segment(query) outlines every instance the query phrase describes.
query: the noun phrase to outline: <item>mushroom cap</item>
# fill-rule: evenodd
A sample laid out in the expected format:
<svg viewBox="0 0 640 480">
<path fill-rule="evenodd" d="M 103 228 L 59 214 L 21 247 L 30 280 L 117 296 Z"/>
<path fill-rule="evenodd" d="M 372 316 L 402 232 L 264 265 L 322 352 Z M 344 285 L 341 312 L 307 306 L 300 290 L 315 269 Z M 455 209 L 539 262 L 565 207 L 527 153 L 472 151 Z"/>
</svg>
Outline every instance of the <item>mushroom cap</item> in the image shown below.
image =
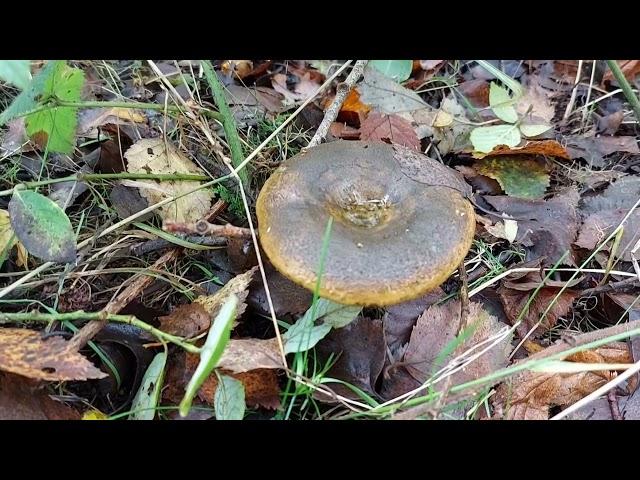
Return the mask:
<svg viewBox="0 0 640 480">
<path fill-rule="evenodd" d="M 473 207 L 465 197 L 471 190 L 457 172 L 422 154 L 397 145 L 352 141 L 336 141 L 314 147 L 285 161 L 264 184 L 257 201 L 260 244 L 275 267 L 286 277 L 310 290 L 315 289 L 324 231 L 331 215 L 334 219 L 319 295 L 342 304 L 380 306 L 389 305 L 417 298 L 445 281 L 464 258 L 470 247 L 475 233 L 475 217 Z"/>
</svg>

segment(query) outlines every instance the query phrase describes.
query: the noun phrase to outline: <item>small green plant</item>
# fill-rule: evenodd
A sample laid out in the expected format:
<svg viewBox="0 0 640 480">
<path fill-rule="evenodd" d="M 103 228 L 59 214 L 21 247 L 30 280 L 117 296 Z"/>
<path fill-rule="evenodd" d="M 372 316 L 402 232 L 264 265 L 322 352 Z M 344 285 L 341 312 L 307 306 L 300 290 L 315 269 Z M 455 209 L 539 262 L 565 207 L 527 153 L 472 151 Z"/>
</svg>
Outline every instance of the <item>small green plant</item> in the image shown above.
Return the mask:
<svg viewBox="0 0 640 480">
<path fill-rule="evenodd" d="M 218 196 L 221 199 L 226 202 L 229 206 L 229 211 L 233 214 L 240 219 L 245 219 L 246 217 L 244 206 L 242 198 L 236 189 L 232 190 L 221 184 L 215 187 L 214 191 Z"/>
</svg>

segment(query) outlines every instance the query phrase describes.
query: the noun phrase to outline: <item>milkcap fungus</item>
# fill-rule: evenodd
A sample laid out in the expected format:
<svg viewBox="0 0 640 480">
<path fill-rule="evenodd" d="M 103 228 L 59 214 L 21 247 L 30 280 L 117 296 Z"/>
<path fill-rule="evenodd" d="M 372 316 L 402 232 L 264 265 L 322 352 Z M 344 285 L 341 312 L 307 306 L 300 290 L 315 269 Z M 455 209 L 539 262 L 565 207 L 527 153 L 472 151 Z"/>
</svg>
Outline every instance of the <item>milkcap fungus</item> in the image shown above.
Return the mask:
<svg viewBox="0 0 640 480">
<path fill-rule="evenodd" d="M 464 258 L 471 245 L 475 230 L 474 208 L 465 197 L 471 190 L 457 172 L 422 154 L 397 145 L 351 141 L 336 141 L 312 148 L 284 162 L 265 183 L 257 201 L 257 213 L 261 245 L 275 267 L 289 279 L 314 291 L 324 230 L 331 215 L 334 219 L 319 295 L 342 304 L 378 306 L 389 305 L 416 298 L 444 282 Z"/>
</svg>

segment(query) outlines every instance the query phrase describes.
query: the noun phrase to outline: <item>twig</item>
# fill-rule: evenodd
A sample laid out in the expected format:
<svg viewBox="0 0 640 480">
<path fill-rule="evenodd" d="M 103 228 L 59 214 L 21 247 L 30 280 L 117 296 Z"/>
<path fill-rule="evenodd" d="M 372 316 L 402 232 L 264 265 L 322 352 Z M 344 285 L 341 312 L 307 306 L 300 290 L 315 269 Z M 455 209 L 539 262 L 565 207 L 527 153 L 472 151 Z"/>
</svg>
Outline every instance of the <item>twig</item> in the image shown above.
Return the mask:
<svg viewBox="0 0 640 480">
<path fill-rule="evenodd" d="M 353 88 L 362 75 L 369 60 L 357 60 L 350 73 L 343 83 L 338 84 L 335 97 L 333 101 L 326 111 L 323 119 L 312 139 L 306 148 L 310 148 L 319 145 L 326 136 L 329 130 L 330 126 L 335 120 L 344 101 L 349 93 Z"/>
<path fill-rule="evenodd" d="M 0 323 L 26 322 L 29 321 L 48 322 L 57 321 L 70 321 L 86 319 L 92 320 L 89 324 L 93 322 L 103 323 L 114 322 L 130 324 L 150 333 L 162 340 L 176 344 L 191 353 L 197 353 L 200 351 L 199 347 L 186 342 L 180 337 L 169 334 L 158 329 L 138 319 L 132 315 L 121 315 L 104 312 L 91 312 L 78 311 L 66 313 L 41 313 L 37 312 L 15 313 L 0 313 Z M 78 345 L 76 339 L 81 331 L 69 342 L 69 348 L 76 348 Z"/>
<path fill-rule="evenodd" d="M 619 85 L 632 108 L 638 121 L 640 122 L 640 101 L 633 91 L 631 86 L 624 75 L 622 71 L 615 60 L 606 60 L 607 63 L 612 73 Z"/>
<path fill-rule="evenodd" d="M 469 309 L 469 301 L 468 282 L 468 278 L 465 265 L 463 260 L 458 267 L 459 277 L 461 282 L 460 293 L 459 291 L 460 301 L 460 320 L 459 327 L 457 335 L 461 335 L 459 334 L 468 327 Z"/>
<path fill-rule="evenodd" d="M 577 89 L 579 84 L 582 71 L 583 60 L 579 60 L 575 81 L 571 96 L 563 117 L 562 122 L 566 122 L 569 117 L 574 106 L 577 94 Z"/>
<path fill-rule="evenodd" d="M 603 293 L 616 292 L 624 292 L 632 290 L 640 286 L 640 282 L 637 278 L 633 277 L 621 281 L 586 289 L 581 292 L 580 296 L 583 297 L 595 295 Z"/>
<path fill-rule="evenodd" d="M 217 107 L 222 117 L 222 123 L 229 148 L 233 167 L 238 167 L 244 159 L 241 142 L 238 134 L 235 119 L 227 103 L 224 93 L 223 87 L 215 73 L 211 62 L 205 60 L 201 62 L 202 67 L 210 87 Z M 243 183 L 249 186 L 249 177 L 246 169 L 238 173 Z"/>
<path fill-rule="evenodd" d="M 156 239 L 147 241 L 141 244 L 135 245 L 129 248 L 130 255 L 141 256 L 158 250 L 162 250 L 168 248 L 175 248 L 175 243 L 169 241 L 164 239 Z M 226 238 L 220 237 L 209 237 L 195 236 L 195 235 L 184 238 L 184 240 L 195 244 L 207 246 L 225 246 L 227 242 Z"/>
<path fill-rule="evenodd" d="M 99 332 L 106 324 L 109 320 L 109 316 L 117 313 L 130 303 L 135 298 L 139 296 L 144 289 L 156 279 L 154 277 L 143 275 L 134 280 L 128 287 L 106 305 L 102 312 L 97 312 L 97 314 L 107 315 L 104 318 L 99 316 L 82 327 L 76 334 L 71 341 L 78 349 L 81 348 Z M 181 248 L 176 248 L 162 255 L 153 265 L 150 269 L 161 269 L 169 262 L 176 258 Z M 89 317 L 80 317 L 84 319 Z"/>
<path fill-rule="evenodd" d="M 250 229 L 236 226 L 229 224 L 221 225 L 213 224 L 204 220 L 193 223 L 189 223 L 170 221 L 164 221 L 163 230 L 173 233 L 198 234 L 218 237 L 245 238 L 251 238 L 251 233 Z"/>
<path fill-rule="evenodd" d="M 614 420 L 624 420 L 620 412 L 618 400 L 615 389 L 611 389 L 607 394 L 607 398 L 610 408 L 613 421 Z"/>
</svg>

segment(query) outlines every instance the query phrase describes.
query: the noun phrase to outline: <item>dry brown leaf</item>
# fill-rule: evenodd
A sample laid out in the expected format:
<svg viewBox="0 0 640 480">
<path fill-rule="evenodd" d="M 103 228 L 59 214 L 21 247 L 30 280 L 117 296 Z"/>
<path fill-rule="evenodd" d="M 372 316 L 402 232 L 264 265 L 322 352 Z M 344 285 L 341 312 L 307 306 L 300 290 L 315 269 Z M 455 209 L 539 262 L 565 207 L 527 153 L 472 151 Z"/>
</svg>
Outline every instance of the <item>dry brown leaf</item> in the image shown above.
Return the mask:
<svg viewBox="0 0 640 480">
<path fill-rule="evenodd" d="M 45 339 L 43 332 L 17 328 L 0 328 L 0 370 L 15 373 L 30 378 L 51 381 L 84 380 L 102 378 L 107 376 L 82 355 L 73 349 L 73 345 L 59 336 L 52 336 Z"/>
<path fill-rule="evenodd" d="M 339 122 L 345 122 L 351 126 L 359 127 L 371 110 L 370 106 L 363 103 L 360 99 L 360 95 L 354 88 L 348 94 L 341 108 L 336 120 Z"/>
<path fill-rule="evenodd" d="M 290 105 L 298 101 L 302 101 L 314 95 L 320 84 L 311 79 L 311 74 L 308 72 L 301 77 L 297 77 L 300 79 L 294 84 L 293 91 L 287 88 L 287 76 L 284 74 L 275 74 L 272 78 L 272 85 L 274 89 L 285 97 L 284 103 Z"/>
<path fill-rule="evenodd" d="M 33 147 L 29 141 L 25 126 L 25 117 L 20 117 L 7 123 L 8 130 L 5 133 L 2 138 L 2 142 L 0 145 L 0 153 L 6 157 L 22 152 L 33 151 Z"/>
<path fill-rule="evenodd" d="M 218 367 L 236 374 L 258 369 L 284 369 L 278 343 L 277 338 L 265 340 L 249 338 L 250 339 L 234 339 L 230 340 L 219 362 Z"/>
<path fill-rule="evenodd" d="M 605 163 L 603 157 L 616 152 L 625 152 L 635 154 L 640 153 L 638 146 L 637 138 L 632 136 L 609 136 L 587 137 L 583 135 L 573 135 L 564 138 L 564 142 L 571 159 L 583 158 L 592 165 L 598 167 L 602 167 Z"/>
<path fill-rule="evenodd" d="M 635 80 L 636 75 L 640 74 L 640 60 L 617 60 L 618 65 L 622 71 L 625 77 L 632 82 Z M 603 76 L 602 82 L 604 85 L 604 82 L 611 81 L 614 79 L 613 74 L 609 68 Z"/>
<path fill-rule="evenodd" d="M 251 407 L 260 407 L 272 409 L 277 409 L 280 405 L 280 391 L 276 372 L 272 369 L 259 369 L 236 374 L 222 370 L 221 372 L 239 380 L 245 388 L 245 400 L 247 405 Z M 192 376 L 199 362 L 199 356 L 183 352 L 179 352 L 170 359 L 165 383 L 167 387 L 163 392 L 163 396 L 172 402 L 179 403 L 184 395 L 184 389 Z M 205 381 L 198 392 L 198 398 L 206 403 L 213 404 L 218 381 L 214 371 Z"/>
<path fill-rule="evenodd" d="M 484 108 L 489 107 L 489 99 L 490 83 L 483 79 L 473 79 L 475 80 L 466 81 L 460 84 L 458 88 L 461 94 L 465 96 L 474 107 L 479 108 Z"/>
<path fill-rule="evenodd" d="M 613 183 L 600 195 L 584 199 L 583 204 L 580 210 L 585 219 L 580 231 L 578 238 L 575 243 L 582 248 L 593 249 L 601 241 L 613 232 L 623 219 L 640 195 L 640 178 L 633 176 L 628 176 L 620 179 Z M 618 248 L 615 253 L 616 258 L 621 258 L 626 261 L 631 261 L 631 251 L 640 238 L 640 211 L 635 210 L 625 223 L 623 233 Z M 604 248 L 609 251 L 610 246 Z"/>
<path fill-rule="evenodd" d="M 524 316 L 521 324 L 516 328 L 520 338 L 524 338 L 530 330 L 536 326 L 540 320 L 541 316 L 558 293 L 560 288 L 543 287 L 539 290 Z M 567 288 L 553 305 L 541 323 L 529 338 L 536 338 L 543 334 L 549 329 L 556 325 L 558 318 L 566 314 L 571 310 L 574 301 L 580 293 Z M 513 325 L 523 310 L 533 290 L 517 290 L 503 286 L 497 289 L 508 319 Z"/>
<path fill-rule="evenodd" d="M 543 155 L 567 159 L 571 158 L 567 150 L 554 140 L 542 140 L 538 141 L 528 141 L 524 146 L 511 148 L 505 145 L 500 145 L 494 148 L 490 153 L 484 154 L 480 152 L 473 152 L 473 156 L 476 158 L 483 158 L 488 156 L 528 154 L 533 155 Z"/>
<path fill-rule="evenodd" d="M 168 315 L 159 318 L 161 330 L 167 333 L 178 336 L 188 338 L 192 338 L 205 331 L 210 327 L 211 321 L 211 317 L 201 304 L 194 302 L 195 303 L 181 305 Z"/>
<path fill-rule="evenodd" d="M 613 378 L 613 374 L 608 371 L 584 372 L 560 374 L 525 371 L 512 377 L 499 386 L 493 399 L 494 409 L 494 418 L 525 420 L 530 419 L 545 420 L 549 418 L 549 408 L 553 406 L 567 407 L 588 395 Z M 633 359 L 625 342 L 614 342 L 592 351 L 587 351 L 569 356 L 564 360 L 572 362 L 597 363 L 632 363 Z"/>
<path fill-rule="evenodd" d="M 161 138 L 141 139 L 129 148 L 125 154 L 128 164 L 127 168 L 130 173 L 175 174 L 175 173 L 204 175 L 203 171 L 168 142 Z M 201 219 L 208 211 L 211 205 L 212 195 L 211 191 L 207 189 L 201 189 L 158 208 L 159 213 L 163 220 L 169 220 L 179 222 L 195 222 Z M 197 182 L 144 180 L 133 183 L 139 187 L 141 195 L 151 203 L 157 203 L 170 197 L 183 194 L 197 187 Z"/>
<path fill-rule="evenodd" d="M 291 281 L 280 273 L 269 262 L 265 266 L 265 273 L 275 314 L 278 319 L 286 315 L 297 315 L 306 312 L 312 302 L 313 294 L 308 290 Z M 261 276 L 256 276 L 250 284 L 249 294 L 247 298 L 247 303 L 260 314 L 269 315 L 269 307 L 267 298 Z"/>
<path fill-rule="evenodd" d="M 411 336 L 404 358 L 409 374 L 419 382 L 423 382 L 439 369 L 447 365 L 449 361 L 467 351 L 474 346 L 494 336 L 507 327 L 483 309 L 482 303 L 470 302 L 467 323 L 472 332 L 470 336 L 439 364 L 435 363 L 442 351 L 456 339 L 460 325 L 460 301 L 451 301 L 444 304 L 429 307 L 418 319 Z M 505 338 L 467 366 L 451 376 L 451 386 L 458 385 L 484 376 L 505 366 L 511 349 L 510 338 Z M 442 388 L 443 381 L 435 385 L 435 389 Z"/>
<path fill-rule="evenodd" d="M 356 140 L 360 139 L 360 129 L 352 127 L 345 123 L 333 122 L 330 126 L 329 132 L 333 137 L 337 138 L 341 138 L 347 140 Z"/>
<path fill-rule="evenodd" d="M 416 150 L 420 150 L 420 142 L 411 124 L 402 118 L 396 115 L 389 115 L 375 112 L 370 114 L 362 124 L 360 130 L 360 136 L 361 140 L 379 140 L 388 143 L 393 143 L 405 146 Z"/>
<path fill-rule="evenodd" d="M 78 135 L 85 136 L 95 129 L 108 123 L 117 124 L 129 122 L 136 123 L 143 123 L 147 120 L 145 116 L 134 109 L 119 107 L 113 107 L 109 108 L 91 108 L 81 111 L 78 115 L 78 124 L 77 131 Z"/>
<path fill-rule="evenodd" d="M 550 99 L 550 92 L 540 86 L 533 76 L 526 88 L 523 96 L 519 98 L 515 106 L 517 112 L 522 116 L 528 113 L 531 106 L 531 115 L 542 119 L 545 123 L 550 124 L 555 114 L 555 108 Z"/>
<path fill-rule="evenodd" d="M 0 420 L 80 420 L 80 415 L 76 411 L 51 398 L 43 387 L 37 382 L 18 375 L 4 373 L 0 373 Z"/>
<path fill-rule="evenodd" d="M 518 221 L 518 229 L 516 240 L 528 248 L 527 260 L 533 260 L 545 256 L 545 265 L 552 265 L 561 258 L 565 252 L 569 250 L 569 255 L 565 258 L 564 263 L 575 266 L 575 259 L 572 249 L 572 245 L 576 237 L 578 228 L 578 216 L 576 207 L 580 198 L 576 190 L 570 189 L 547 200 L 529 200 L 503 196 L 483 196 L 498 212 L 504 212 Z"/>
<path fill-rule="evenodd" d="M 244 312 L 246 308 L 245 300 L 248 294 L 248 287 L 251 282 L 252 278 L 258 267 L 254 267 L 243 274 L 238 275 L 225 284 L 222 288 L 213 295 L 201 296 L 196 298 L 192 303 L 202 305 L 209 314 L 212 319 L 216 317 L 221 307 L 232 293 L 238 297 L 238 304 L 236 317 L 239 318 Z"/>
<path fill-rule="evenodd" d="M 225 87 L 225 96 L 236 121 L 241 124 L 254 124 L 259 119 L 269 113 L 276 114 L 285 110 L 283 103 L 284 96 L 271 88 L 263 87 L 248 87 L 232 84 Z"/>
</svg>

